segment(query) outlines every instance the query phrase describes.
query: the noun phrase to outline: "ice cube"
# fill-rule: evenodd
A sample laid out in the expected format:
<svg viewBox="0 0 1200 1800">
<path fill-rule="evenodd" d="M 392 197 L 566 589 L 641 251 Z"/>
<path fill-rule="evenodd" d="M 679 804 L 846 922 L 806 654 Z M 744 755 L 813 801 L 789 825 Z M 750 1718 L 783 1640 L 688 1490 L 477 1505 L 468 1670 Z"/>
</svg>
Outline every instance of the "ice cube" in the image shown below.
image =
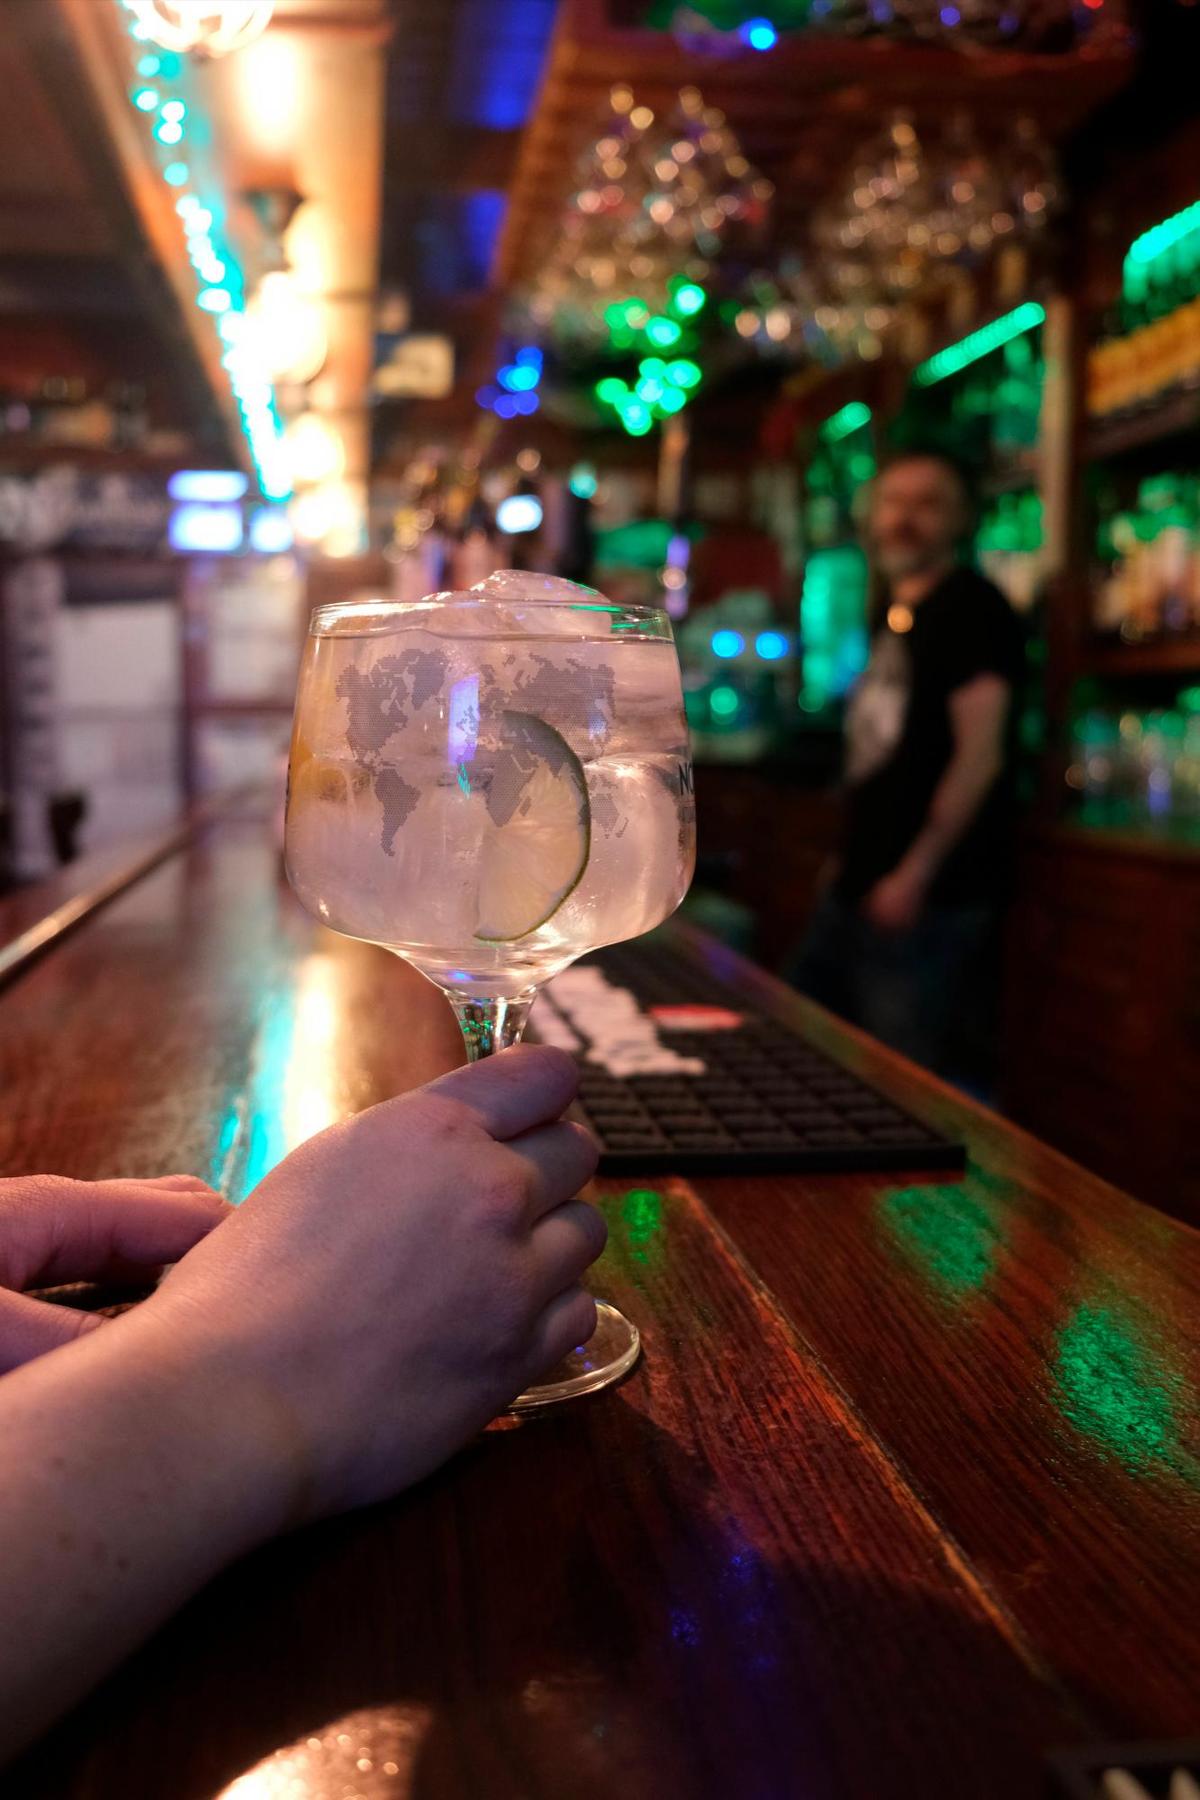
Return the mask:
<svg viewBox="0 0 1200 1800">
<path fill-rule="evenodd" d="M 472 589 L 472 593 L 491 599 L 564 605 L 604 599 L 596 590 L 563 578 L 527 571 L 507 569 L 495 571 Z"/>
<path fill-rule="evenodd" d="M 525 633 L 540 637 L 558 637 L 576 641 L 608 636 L 612 628 L 608 601 L 597 591 L 562 578 L 519 570 L 501 570 L 494 573 L 472 590 L 492 614 L 501 611 L 516 618 Z"/>
</svg>

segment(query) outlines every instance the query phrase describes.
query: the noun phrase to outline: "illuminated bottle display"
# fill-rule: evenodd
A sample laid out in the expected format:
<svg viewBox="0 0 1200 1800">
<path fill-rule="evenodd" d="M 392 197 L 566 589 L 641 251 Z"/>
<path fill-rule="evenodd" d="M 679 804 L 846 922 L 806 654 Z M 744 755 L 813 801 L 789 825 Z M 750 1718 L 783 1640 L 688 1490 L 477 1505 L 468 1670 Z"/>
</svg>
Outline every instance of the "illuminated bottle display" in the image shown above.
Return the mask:
<svg viewBox="0 0 1200 1800">
<path fill-rule="evenodd" d="M 1093 618 L 1096 628 L 1134 642 L 1149 637 L 1200 629 L 1200 473 L 1167 471 L 1142 480 L 1132 509 L 1107 511 L 1102 515 L 1096 549 L 1102 573 L 1096 585 Z"/>
</svg>

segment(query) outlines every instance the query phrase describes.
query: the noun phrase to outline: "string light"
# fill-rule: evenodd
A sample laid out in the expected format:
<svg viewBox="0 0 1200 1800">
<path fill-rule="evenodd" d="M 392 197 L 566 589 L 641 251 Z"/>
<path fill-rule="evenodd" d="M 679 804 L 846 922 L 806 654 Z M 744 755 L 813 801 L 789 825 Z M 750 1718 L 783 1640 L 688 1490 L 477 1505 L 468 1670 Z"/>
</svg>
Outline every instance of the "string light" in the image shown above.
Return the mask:
<svg viewBox="0 0 1200 1800">
<path fill-rule="evenodd" d="M 708 296 L 705 289 L 697 283 L 689 281 L 682 281 L 673 285 L 671 308 L 682 317 L 689 318 L 699 313 L 706 305 Z"/>
<path fill-rule="evenodd" d="M 510 361 L 497 369 L 496 384 L 489 384 L 477 391 L 476 402 L 482 409 L 494 411 L 500 418 L 509 419 L 519 416 L 528 416 L 539 410 L 540 402 L 538 391 L 544 371 L 544 357 L 540 346 L 530 344 L 517 348 Z"/>
<path fill-rule="evenodd" d="M 748 21 L 740 27 L 739 34 L 744 42 L 752 49 L 759 52 L 766 52 L 773 48 L 778 41 L 778 32 L 769 19 L 759 17 Z"/>
<path fill-rule="evenodd" d="M 269 500 L 288 500 L 294 490 L 273 389 L 254 334 L 248 328 L 242 268 L 220 232 L 215 208 L 203 205 L 192 187 L 192 169 L 182 156 L 161 162 L 162 180 L 177 193 L 175 206 L 197 282 L 196 306 L 211 317 L 222 347 L 220 361 L 227 376 L 263 495 Z M 166 152 L 177 148 L 186 139 L 189 123 L 189 106 L 182 97 L 162 90 L 184 74 L 179 51 L 195 48 L 216 23 L 220 31 L 240 31 L 251 22 L 261 30 L 273 7 L 244 0 L 200 0 L 185 7 L 179 0 L 125 0 L 128 34 L 138 44 L 153 37 L 161 46 L 161 53 L 146 52 L 137 57 L 138 75 L 155 78 L 157 85 L 137 88 L 129 95 L 133 107 L 149 121 L 155 112 L 159 113 L 151 135 Z M 218 54 L 213 40 L 205 44 L 210 54 Z M 166 35 L 155 35 L 159 24 L 166 26 Z M 180 34 L 171 31 L 173 13 Z"/>
</svg>

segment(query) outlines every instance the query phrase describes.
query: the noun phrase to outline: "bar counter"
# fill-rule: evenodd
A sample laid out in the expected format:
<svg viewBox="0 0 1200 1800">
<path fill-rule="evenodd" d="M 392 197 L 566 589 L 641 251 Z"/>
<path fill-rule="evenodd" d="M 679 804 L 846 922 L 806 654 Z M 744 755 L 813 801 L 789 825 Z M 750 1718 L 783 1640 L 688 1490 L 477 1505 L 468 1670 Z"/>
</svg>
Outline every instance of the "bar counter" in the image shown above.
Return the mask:
<svg viewBox="0 0 1200 1800">
<path fill-rule="evenodd" d="M 75 1799 L 418 1795 L 423 1800 L 929 1800 L 1036 1800 L 1052 1747 L 1200 1733 L 1200 1239 L 829 1018 L 698 933 L 671 927 L 690 955 L 736 970 L 745 993 L 970 1149 L 968 1174 L 732 1178 L 598 1183 L 612 1238 L 593 1281 L 642 1327 L 645 1359 L 619 1389 L 521 1424 L 500 1423 L 419 1488 L 388 1505 L 294 1536 L 227 1572 L 2 1780 L 5 1794 Z M 428 1078 L 461 1060 L 456 1028 L 441 996 L 391 956 L 320 930 L 290 900 L 265 830 L 233 820 L 210 822 L 61 934 L 43 934 L 0 992 L 0 1173 L 51 1170 L 84 1177 L 190 1170 L 239 1199 L 290 1146 L 332 1121 Z"/>
</svg>

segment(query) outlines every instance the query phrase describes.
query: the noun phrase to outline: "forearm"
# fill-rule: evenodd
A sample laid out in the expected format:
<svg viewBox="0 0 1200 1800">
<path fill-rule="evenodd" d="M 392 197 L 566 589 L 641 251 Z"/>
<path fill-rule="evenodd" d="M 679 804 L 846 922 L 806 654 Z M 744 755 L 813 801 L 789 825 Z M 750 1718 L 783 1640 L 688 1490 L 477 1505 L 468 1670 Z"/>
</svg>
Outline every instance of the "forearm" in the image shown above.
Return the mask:
<svg viewBox="0 0 1200 1800">
<path fill-rule="evenodd" d="M 952 849 L 961 839 L 974 819 L 1001 771 L 1001 760 L 990 749 L 968 752 L 960 751 L 952 758 L 936 788 L 923 824 L 902 860 L 902 866 L 926 885 L 934 878 Z"/>
<path fill-rule="evenodd" d="M 149 1307 L 144 1320 L 134 1313 L 5 1377 L 0 1384 L 0 1439 L 5 1449 L 5 1476 L 0 1492 L 0 1614 L 7 1626 L 0 1643 L 0 1756 L 7 1756 L 37 1734 L 148 1635 L 221 1568 L 286 1525 L 290 1500 L 286 1430 L 229 1361 L 197 1352 L 158 1322 Z"/>
</svg>

